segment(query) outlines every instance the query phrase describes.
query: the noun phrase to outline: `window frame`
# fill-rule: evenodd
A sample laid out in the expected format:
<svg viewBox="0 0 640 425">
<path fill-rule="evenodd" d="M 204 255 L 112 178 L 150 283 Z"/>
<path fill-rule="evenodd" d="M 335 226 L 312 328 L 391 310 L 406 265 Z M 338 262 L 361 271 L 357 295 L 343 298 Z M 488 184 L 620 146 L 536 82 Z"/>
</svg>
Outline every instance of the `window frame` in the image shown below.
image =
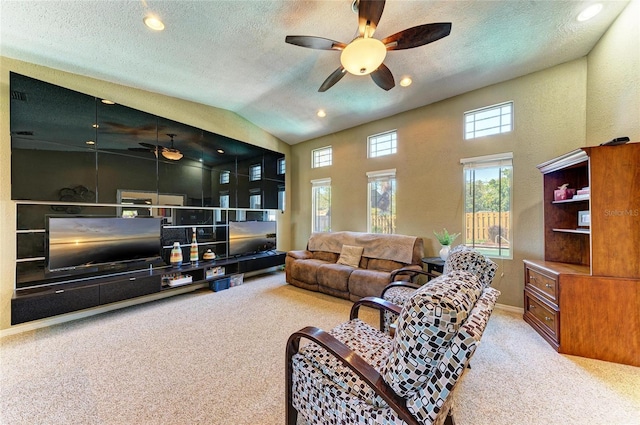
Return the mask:
<svg viewBox="0 0 640 425">
<path fill-rule="evenodd" d="M 397 146 L 398 138 L 397 129 L 395 129 L 372 135 L 367 137 L 367 158 L 376 158 L 391 155 L 397 154 Z M 378 147 L 378 144 L 388 143 L 391 145 L 389 149 L 381 150 L 376 149 L 376 153 L 375 155 L 372 151 L 373 146 Z M 392 136 L 390 141 L 382 141 L 376 140 L 388 135 Z M 390 151 L 386 153 L 377 153 L 378 152 L 385 152 Z"/>
<path fill-rule="evenodd" d="M 490 258 L 513 259 L 513 189 L 513 152 L 504 153 L 461 159 L 460 162 L 463 166 L 463 244 L 473 248 Z M 482 242 L 476 239 L 477 230 L 476 213 L 491 213 L 497 211 L 476 211 L 476 195 L 475 190 L 477 186 L 475 172 L 481 170 L 494 170 L 498 178 L 498 203 L 499 207 L 498 216 L 498 232 L 493 243 L 497 243 L 497 247 L 482 246 Z M 502 182 L 504 170 L 509 170 L 508 206 L 508 210 L 503 210 L 502 190 Z M 467 211 L 468 196 L 472 196 L 472 211 Z M 468 226 L 467 214 L 472 214 L 470 230 Z M 502 228 L 506 221 L 507 233 L 505 238 Z M 491 225 L 486 231 L 487 235 L 491 235 Z M 472 173 L 473 177 L 469 179 L 467 173 Z M 509 243 L 503 245 L 503 240 Z M 507 212 L 509 217 L 504 217 Z M 484 218 L 490 221 L 494 219 Z"/>
<path fill-rule="evenodd" d="M 219 178 L 220 184 L 229 184 L 230 182 L 230 175 L 231 173 L 232 172 L 224 170 L 226 171 L 221 171 L 220 174 Z"/>
<path fill-rule="evenodd" d="M 332 146 L 330 145 L 324 147 L 313 149 L 311 153 L 311 162 L 312 168 L 320 168 L 330 166 L 332 165 Z M 327 151 L 329 160 L 327 161 L 321 161 L 321 154 L 323 151 Z"/>
<path fill-rule="evenodd" d="M 500 103 L 464 112 L 463 117 L 463 130 L 464 140 L 471 140 L 491 136 L 513 132 L 514 130 L 514 108 L 515 106 L 513 100 Z M 476 116 L 480 114 L 500 109 L 498 117 L 500 121 L 500 125 L 477 130 L 476 125 L 479 121 L 497 117 L 484 118 L 480 120 L 476 119 Z M 481 132 L 497 128 L 498 131 L 485 134 L 476 135 L 477 132 Z M 508 114 L 503 114 L 502 109 L 507 105 L 511 107 Z M 501 120 L 509 114 L 509 123 L 507 124 Z M 473 130 L 468 130 L 468 124 L 473 124 Z M 469 122 L 468 117 L 473 116 L 473 121 Z M 507 131 L 502 129 L 508 125 L 510 127 Z"/>
<path fill-rule="evenodd" d="M 282 157 L 284 158 L 279 158 L 277 161 L 277 169 L 276 171 L 277 175 L 284 175 L 286 172 L 286 158 Z"/>
<path fill-rule="evenodd" d="M 258 181 L 262 180 L 262 165 L 258 163 L 259 164 L 253 164 L 249 166 L 249 181 Z"/>
<path fill-rule="evenodd" d="M 381 170 L 366 173 L 367 177 L 367 233 L 386 234 L 395 234 L 397 230 L 397 187 L 396 168 L 393 169 Z M 372 197 L 371 196 L 373 189 L 372 184 L 377 183 L 383 181 L 392 181 L 391 194 L 391 199 L 389 199 L 389 204 L 391 220 L 391 233 L 375 231 L 373 227 Z"/>
</svg>

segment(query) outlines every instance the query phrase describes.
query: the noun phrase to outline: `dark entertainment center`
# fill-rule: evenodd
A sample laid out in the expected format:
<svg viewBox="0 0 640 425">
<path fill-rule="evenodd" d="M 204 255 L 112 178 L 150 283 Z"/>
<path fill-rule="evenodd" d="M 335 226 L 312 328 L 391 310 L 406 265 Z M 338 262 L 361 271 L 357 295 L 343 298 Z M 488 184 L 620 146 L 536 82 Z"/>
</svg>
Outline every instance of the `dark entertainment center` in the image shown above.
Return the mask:
<svg viewBox="0 0 640 425">
<path fill-rule="evenodd" d="M 225 289 L 232 275 L 248 273 L 283 265 L 285 253 L 276 251 L 276 218 L 283 208 L 285 171 L 284 154 L 269 150 L 18 74 L 11 73 L 12 198 L 16 203 L 16 284 L 11 306 L 12 325 L 146 296 L 177 293 L 208 286 L 213 290 Z M 181 266 L 170 266 L 170 252 L 176 242 L 180 246 L 184 260 Z M 197 237 L 198 262 L 189 262 L 193 233 Z M 204 260 L 205 252 L 215 260 Z"/>
</svg>

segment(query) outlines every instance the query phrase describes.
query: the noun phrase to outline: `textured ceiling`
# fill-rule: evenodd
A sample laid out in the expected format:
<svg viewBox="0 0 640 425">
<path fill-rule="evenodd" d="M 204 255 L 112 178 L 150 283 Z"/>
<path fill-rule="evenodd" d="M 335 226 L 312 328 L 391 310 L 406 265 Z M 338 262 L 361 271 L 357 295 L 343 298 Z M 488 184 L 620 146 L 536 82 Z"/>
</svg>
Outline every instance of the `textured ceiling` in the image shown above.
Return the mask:
<svg viewBox="0 0 640 425">
<path fill-rule="evenodd" d="M 284 43 L 285 35 L 312 35 L 349 43 L 357 30 L 357 16 L 351 9 L 352 0 L 310 1 L 289 0 L 215 1 L 151 0 L 136 1 L 1 0 L 0 5 L 0 55 L 230 110 L 288 143 L 292 144 L 392 115 L 584 56 L 589 52 L 629 1 L 604 1 L 603 11 L 591 21 L 579 23 L 575 16 L 593 0 L 412 1 L 406 0 L 388 0 L 374 37 L 382 38 L 409 27 L 432 22 L 452 22 L 451 35 L 434 43 L 409 50 L 388 52 L 385 63 L 395 76 L 396 87 L 387 92 L 377 87 L 369 77 L 347 75 L 327 92 L 319 93 L 318 89 L 327 76 L 339 66 L 339 52 L 308 49 Z M 159 16 L 167 26 L 163 32 L 153 32 L 142 24 L 143 16 L 151 12 Z M 414 82 L 409 88 L 400 87 L 399 80 L 406 75 L 412 76 Z M 315 114 L 319 108 L 327 110 L 327 117 L 319 118 Z"/>
</svg>

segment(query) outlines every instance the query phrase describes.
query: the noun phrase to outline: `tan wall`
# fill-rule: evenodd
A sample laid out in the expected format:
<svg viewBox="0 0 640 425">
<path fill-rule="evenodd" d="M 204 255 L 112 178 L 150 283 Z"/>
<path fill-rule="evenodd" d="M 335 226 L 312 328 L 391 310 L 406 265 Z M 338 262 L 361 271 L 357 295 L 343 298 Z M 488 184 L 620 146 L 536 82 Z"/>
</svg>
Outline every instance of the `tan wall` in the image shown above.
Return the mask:
<svg viewBox="0 0 640 425">
<path fill-rule="evenodd" d="M 596 145 L 618 136 L 628 136 L 633 141 L 640 142 L 640 0 L 634 0 L 625 9 L 603 37 L 588 55 L 587 105 L 587 145 Z"/>
<path fill-rule="evenodd" d="M 541 259 L 543 255 L 542 178 L 535 165 L 579 147 L 595 145 L 615 137 L 625 135 L 640 142 L 640 28 L 637 18 L 640 14 L 640 0 L 633 0 L 587 57 L 509 81 L 464 94 L 441 102 L 293 146 L 290 158 L 294 177 L 291 187 L 295 194 L 291 224 L 294 237 L 292 244 L 297 250 L 305 246 L 311 229 L 310 179 L 332 177 L 332 230 L 366 230 L 366 171 L 397 168 L 397 186 L 398 232 L 422 237 L 425 241 L 425 256 L 437 256 L 438 245 L 432 230 L 461 231 L 463 206 L 461 158 L 512 151 L 514 160 L 513 209 L 513 237 L 514 255 L 512 260 L 498 260 L 499 270 L 494 284 L 502 293 L 499 303 L 522 307 L 523 258 Z M 514 100 L 515 125 L 513 133 L 463 141 L 462 124 L 464 111 L 509 100 Z M 399 141 L 398 154 L 386 158 L 366 159 L 366 136 L 397 128 Z M 311 149 L 328 145 L 334 147 L 334 165 L 328 168 L 310 169 Z"/>
<path fill-rule="evenodd" d="M 9 71 L 15 72 L 81 92 L 103 98 L 108 98 L 118 103 L 259 146 L 283 153 L 288 157 L 290 153 L 290 146 L 232 112 L 179 99 L 48 68 L 0 56 L 0 244 L 2 251 L 0 258 L 0 330 L 10 327 L 10 301 L 13 293 L 15 277 L 15 215 L 16 211 L 15 203 L 11 201 L 11 148 L 9 122 Z M 289 222 L 290 218 L 289 210 L 279 215 L 278 232 L 278 249 L 288 250 L 291 238 Z M 288 189 L 286 202 L 288 206 L 292 200 Z M 286 185 L 290 184 L 290 171 L 286 176 Z"/>
<path fill-rule="evenodd" d="M 458 96 L 441 102 L 293 146 L 291 155 L 294 178 L 291 186 L 294 193 L 292 224 L 294 237 L 293 247 L 304 248 L 311 229 L 310 209 L 311 187 L 310 180 L 327 177 L 332 178 L 332 230 L 366 231 L 367 171 L 397 168 L 397 233 L 419 236 L 425 240 L 425 256 L 436 256 L 439 248 L 432 231 L 445 227 L 452 232 L 461 232 L 463 224 L 463 178 L 461 158 L 513 151 L 514 163 L 513 206 L 513 260 L 498 260 L 499 271 L 493 285 L 502 291 L 501 303 L 516 306 L 522 306 L 523 258 L 541 258 L 543 250 L 542 233 L 542 179 L 536 165 L 552 157 L 582 146 L 585 139 L 585 123 L 587 60 L 583 58 L 556 67 Z M 514 129 L 512 133 L 464 141 L 462 125 L 465 111 L 510 100 L 514 101 Z M 393 129 L 398 131 L 398 154 L 386 157 L 367 159 L 366 136 Z M 333 165 L 325 168 L 310 169 L 311 150 L 328 144 L 333 146 Z"/>
</svg>

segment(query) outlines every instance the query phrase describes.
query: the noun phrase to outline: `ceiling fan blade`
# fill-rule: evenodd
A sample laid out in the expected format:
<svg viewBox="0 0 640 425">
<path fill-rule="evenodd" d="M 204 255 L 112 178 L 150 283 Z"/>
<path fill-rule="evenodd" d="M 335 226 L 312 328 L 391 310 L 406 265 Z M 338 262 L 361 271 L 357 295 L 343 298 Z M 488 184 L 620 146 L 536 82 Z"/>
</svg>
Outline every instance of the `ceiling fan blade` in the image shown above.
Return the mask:
<svg viewBox="0 0 640 425">
<path fill-rule="evenodd" d="M 381 64 L 380 67 L 370 74 L 374 82 L 381 88 L 387 91 L 393 88 L 395 84 L 394 78 L 390 70 L 383 64 Z"/>
<path fill-rule="evenodd" d="M 434 42 L 449 35 L 451 30 L 451 23 L 432 23 L 430 24 L 424 24 L 401 31 L 382 40 L 382 43 L 386 45 L 388 50 L 397 50 L 413 48 Z"/>
<path fill-rule="evenodd" d="M 128 150 L 138 152 L 144 152 L 148 153 L 150 152 L 154 152 L 154 150 L 151 150 L 147 148 L 128 148 Z"/>
<path fill-rule="evenodd" d="M 359 24 L 358 29 L 360 37 L 372 37 L 381 18 L 385 4 L 385 0 L 360 0 L 358 6 Z"/>
<path fill-rule="evenodd" d="M 158 147 L 156 145 L 148 143 L 143 142 L 139 142 L 140 145 L 148 149 L 148 150 L 152 150 L 152 151 L 157 149 Z"/>
<path fill-rule="evenodd" d="M 304 47 L 315 49 L 328 50 L 343 50 L 346 46 L 346 44 L 337 41 L 319 37 L 311 36 L 286 36 L 285 41 L 287 43 L 299 46 Z"/>
<path fill-rule="evenodd" d="M 340 67 L 333 72 L 322 84 L 318 91 L 320 92 L 324 92 L 330 88 L 338 82 L 347 72 L 341 65 Z"/>
</svg>

